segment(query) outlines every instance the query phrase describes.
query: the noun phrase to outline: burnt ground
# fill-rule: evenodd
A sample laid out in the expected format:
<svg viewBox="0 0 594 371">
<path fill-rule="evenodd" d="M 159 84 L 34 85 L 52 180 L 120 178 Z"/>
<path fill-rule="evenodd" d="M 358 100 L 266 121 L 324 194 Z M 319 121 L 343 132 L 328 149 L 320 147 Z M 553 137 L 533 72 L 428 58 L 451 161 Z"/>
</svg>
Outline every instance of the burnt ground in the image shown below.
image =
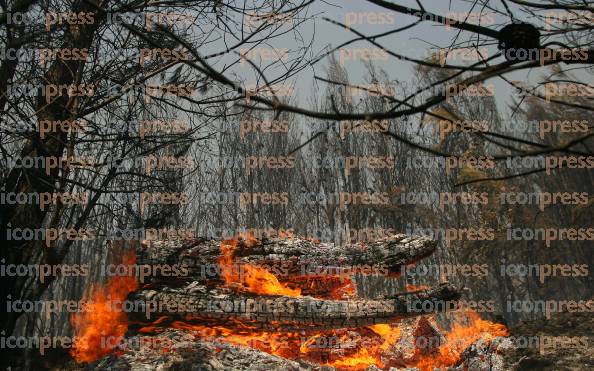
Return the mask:
<svg viewBox="0 0 594 371">
<path fill-rule="evenodd" d="M 516 344 L 521 344 L 523 340 L 532 337 L 537 337 L 543 340 L 541 346 L 516 347 L 511 351 L 505 354 L 506 363 L 518 365 L 516 370 L 543 370 L 547 371 L 576 370 L 594 370 L 594 315 L 590 313 L 559 313 L 551 316 L 550 320 L 543 319 L 526 322 L 510 329 L 510 335 L 515 338 Z"/>
</svg>

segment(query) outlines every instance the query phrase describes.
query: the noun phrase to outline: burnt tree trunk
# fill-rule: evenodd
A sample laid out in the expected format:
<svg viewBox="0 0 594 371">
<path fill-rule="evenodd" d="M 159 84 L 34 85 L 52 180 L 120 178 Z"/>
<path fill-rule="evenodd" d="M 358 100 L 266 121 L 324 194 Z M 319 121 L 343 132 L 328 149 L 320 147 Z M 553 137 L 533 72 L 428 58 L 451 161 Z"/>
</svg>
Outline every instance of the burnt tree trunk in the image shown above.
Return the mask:
<svg viewBox="0 0 594 371">
<path fill-rule="evenodd" d="M 7 238 L 8 229 L 23 228 L 38 229 L 44 226 L 47 210 L 41 210 L 38 204 L 0 205 L 0 239 L 2 246 L 0 257 L 7 264 L 46 264 L 53 265 L 60 264 L 66 252 L 45 247 L 42 241 L 26 241 Z M 43 193 L 55 192 L 61 169 L 57 167 L 46 172 L 46 168 L 34 169 L 13 168 L 7 178 L 5 192 Z M 67 143 L 68 131 L 58 130 L 54 133 L 50 133 L 42 140 L 38 131 L 28 138 L 21 151 L 20 157 L 42 157 L 46 160 L 50 158 L 58 158 L 63 157 Z M 36 121 L 47 120 L 71 120 L 77 117 L 77 97 L 68 97 L 62 88 L 62 93 L 48 102 L 43 94 L 38 95 Z M 78 60 L 66 60 L 56 59 L 52 64 L 44 76 L 43 85 L 82 85 L 82 76 L 85 62 Z M 2 289 L 0 307 L 5 308 L 4 302 L 7 298 L 29 300 L 35 300 L 40 293 L 38 278 L 26 277 L 6 277 Z M 63 48 L 90 48 L 101 20 L 95 12 L 94 23 L 83 25 L 70 26 L 65 30 Z M 17 318 L 23 313 L 2 313 L 1 328 L 9 334 L 13 332 Z M 94 12 L 94 7 L 85 1 L 75 3 L 72 9 L 74 13 L 84 12 L 89 13 Z M 46 277 L 46 285 L 53 277 Z"/>
</svg>

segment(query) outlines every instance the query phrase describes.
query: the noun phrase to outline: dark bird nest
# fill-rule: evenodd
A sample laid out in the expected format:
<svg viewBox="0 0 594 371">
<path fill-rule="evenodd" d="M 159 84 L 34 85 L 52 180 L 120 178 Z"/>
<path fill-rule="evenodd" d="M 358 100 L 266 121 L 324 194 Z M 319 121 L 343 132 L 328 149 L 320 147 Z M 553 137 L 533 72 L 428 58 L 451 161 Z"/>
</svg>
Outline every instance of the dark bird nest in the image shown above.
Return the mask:
<svg viewBox="0 0 594 371">
<path fill-rule="evenodd" d="M 515 22 L 508 25 L 499 31 L 498 41 L 499 41 L 498 49 L 503 51 L 507 60 L 511 60 L 522 61 L 529 60 L 531 55 L 535 55 L 529 51 L 541 48 L 540 47 L 540 31 L 534 26 L 530 24 L 521 22 L 517 23 Z M 521 53 L 517 52 L 524 49 L 527 52 Z"/>
</svg>

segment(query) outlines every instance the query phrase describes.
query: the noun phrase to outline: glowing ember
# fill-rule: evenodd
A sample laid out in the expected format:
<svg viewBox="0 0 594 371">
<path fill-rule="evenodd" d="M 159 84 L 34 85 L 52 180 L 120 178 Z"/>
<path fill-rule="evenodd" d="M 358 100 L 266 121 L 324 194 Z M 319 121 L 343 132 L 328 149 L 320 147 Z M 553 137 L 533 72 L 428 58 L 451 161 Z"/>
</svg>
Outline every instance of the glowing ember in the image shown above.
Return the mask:
<svg viewBox="0 0 594 371">
<path fill-rule="evenodd" d="M 333 299 L 338 300 L 356 297 L 356 288 L 355 284 L 350 276 L 340 275 L 341 276 L 323 275 L 309 275 L 305 276 L 299 276 L 291 277 L 281 282 L 291 288 L 300 288 L 302 295 L 310 296 L 322 299 Z"/>
<path fill-rule="evenodd" d="M 401 340 L 401 330 L 397 325 L 379 324 L 366 327 L 316 331 L 307 335 L 303 333 L 263 331 L 245 322 L 237 322 L 228 326 L 212 326 L 196 325 L 176 320 L 170 327 L 191 332 L 198 338 L 217 344 L 223 347 L 231 345 L 238 346 L 246 346 L 289 359 L 300 359 L 323 365 L 331 366 L 343 370 L 363 370 L 372 365 L 382 368 L 387 366 L 384 362 L 390 361 L 391 348 Z M 466 324 L 462 324 L 463 313 L 460 313 L 459 323 L 454 324 L 450 332 L 443 331 L 445 340 L 433 354 L 418 357 L 407 362 L 406 367 L 417 367 L 422 371 L 431 371 L 435 368 L 443 368 L 459 364 L 461 355 L 466 348 L 480 339 L 490 341 L 499 336 L 508 336 L 506 326 L 481 319 L 476 313 L 469 311 L 465 313 Z M 165 330 L 156 325 L 140 329 L 140 333 L 153 333 Z M 161 318 L 155 324 L 163 322 Z"/>
<path fill-rule="evenodd" d="M 329 364 L 334 367 L 343 368 L 347 368 L 355 370 L 362 370 L 367 368 L 371 365 L 377 362 L 375 357 L 365 348 L 361 348 L 357 353 L 351 356 L 333 362 Z"/>
<path fill-rule="evenodd" d="M 400 336 L 400 329 L 386 324 L 377 324 L 369 327 L 370 329 L 382 337 L 383 341 L 382 346 L 381 344 L 380 349 L 385 350 L 398 341 Z"/>
<path fill-rule="evenodd" d="M 372 365 L 383 367 L 383 363 L 381 359 L 381 354 L 397 342 L 400 338 L 400 329 L 387 324 L 378 324 L 367 327 L 380 337 L 380 341 L 370 344 L 369 342 L 365 342 L 365 347 L 358 347 L 358 351 L 354 354 L 345 357 L 336 361 L 328 363 L 328 365 L 338 368 L 346 368 L 352 370 L 361 370 L 366 369 Z"/>
<path fill-rule="evenodd" d="M 82 312 L 74 314 L 71 318 L 75 336 L 71 351 L 72 357 L 78 362 L 92 362 L 107 354 L 118 345 L 128 328 L 127 314 L 115 308 L 112 303 L 125 300 L 128 294 L 138 287 L 135 277 L 125 276 L 115 276 L 110 279 L 104 287 L 93 287 L 91 297 L 86 299 Z M 135 251 L 127 251 L 123 258 L 123 265 L 133 265 L 136 261 Z"/>
<path fill-rule="evenodd" d="M 188 331 L 201 340 L 217 344 L 222 348 L 229 346 L 246 346 L 289 359 L 301 359 L 322 365 L 332 366 L 339 369 L 354 370 L 363 370 L 373 364 L 382 366 L 381 355 L 400 339 L 400 329 L 391 325 L 380 324 L 359 328 L 350 328 L 330 330 L 322 330 L 307 334 L 303 332 L 277 332 L 260 330 L 256 324 L 234 320 L 227 326 L 208 326 L 181 321 L 177 321 L 167 324 L 167 317 L 161 317 L 150 326 L 142 328 L 138 331 L 145 334 L 162 332 L 168 328 L 173 328 Z"/>
<path fill-rule="evenodd" d="M 413 292 L 426 290 L 430 289 L 430 287 L 426 285 L 418 285 L 408 284 L 405 286 L 405 290 L 408 292 Z"/>
<path fill-rule="evenodd" d="M 235 323 L 239 328 L 197 325 L 180 321 L 176 321 L 170 324 L 171 328 L 185 330 L 194 334 L 197 338 L 217 344 L 222 348 L 229 345 L 246 346 L 289 359 L 304 359 L 318 364 L 331 366 L 342 369 L 355 370 L 362 370 L 373 364 L 381 365 L 380 354 L 394 344 L 399 340 L 400 330 L 396 327 L 380 324 L 358 329 L 348 329 L 324 330 L 312 335 L 306 335 L 293 332 L 277 332 L 263 331 L 244 323 Z M 141 333 L 159 332 L 166 329 L 153 326 L 140 329 Z"/>
</svg>

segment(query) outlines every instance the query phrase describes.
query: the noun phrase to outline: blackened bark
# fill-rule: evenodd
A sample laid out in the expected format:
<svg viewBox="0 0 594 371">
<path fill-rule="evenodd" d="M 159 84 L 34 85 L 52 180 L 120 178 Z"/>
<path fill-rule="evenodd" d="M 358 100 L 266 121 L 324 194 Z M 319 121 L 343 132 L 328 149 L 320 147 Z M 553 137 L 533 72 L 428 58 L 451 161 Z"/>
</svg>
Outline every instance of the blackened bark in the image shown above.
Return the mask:
<svg viewBox="0 0 594 371">
<path fill-rule="evenodd" d="M 45 248 L 40 241 L 26 241 L 7 238 L 8 229 L 23 228 L 37 229 L 43 226 L 47 211 L 34 204 L 25 204 L 21 205 L 0 205 L 0 239 L 2 246 L 0 258 L 4 264 L 46 264 L 53 265 L 60 264 L 63 254 L 56 255 L 51 248 Z M 13 168 L 7 178 L 4 192 L 50 193 L 55 191 L 55 186 L 61 170 L 56 167 L 46 172 L 44 168 L 36 169 Z M 59 130 L 54 133 L 50 133 L 42 140 L 37 132 L 28 139 L 21 150 L 20 157 L 42 157 L 46 160 L 50 158 L 59 158 L 63 156 L 67 139 L 67 131 Z M 76 116 L 77 98 L 66 95 L 60 95 L 48 103 L 45 96 L 39 93 L 37 105 L 37 120 L 73 120 Z M 85 62 L 76 60 L 64 60 L 56 59 L 44 76 L 43 85 L 77 85 L 82 83 L 81 78 Z M 90 48 L 101 20 L 96 13 L 92 24 L 68 27 L 65 31 L 63 48 Z M 28 285 L 29 277 L 6 277 L 1 288 L 1 305 L 4 310 L 6 298 L 36 300 L 28 297 L 28 293 L 38 291 Z M 16 321 L 21 313 L 4 313 L 0 322 L 3 330 L 9 334 L 13 332 Z M 75 2 L 72 11 L 76 13 L 84 12 L 89 13 L 94 12 L 94 7 L 85 1 Z M 38 284 L 39 280 L 33 281 L 33 285 Z"/>
</svg>

